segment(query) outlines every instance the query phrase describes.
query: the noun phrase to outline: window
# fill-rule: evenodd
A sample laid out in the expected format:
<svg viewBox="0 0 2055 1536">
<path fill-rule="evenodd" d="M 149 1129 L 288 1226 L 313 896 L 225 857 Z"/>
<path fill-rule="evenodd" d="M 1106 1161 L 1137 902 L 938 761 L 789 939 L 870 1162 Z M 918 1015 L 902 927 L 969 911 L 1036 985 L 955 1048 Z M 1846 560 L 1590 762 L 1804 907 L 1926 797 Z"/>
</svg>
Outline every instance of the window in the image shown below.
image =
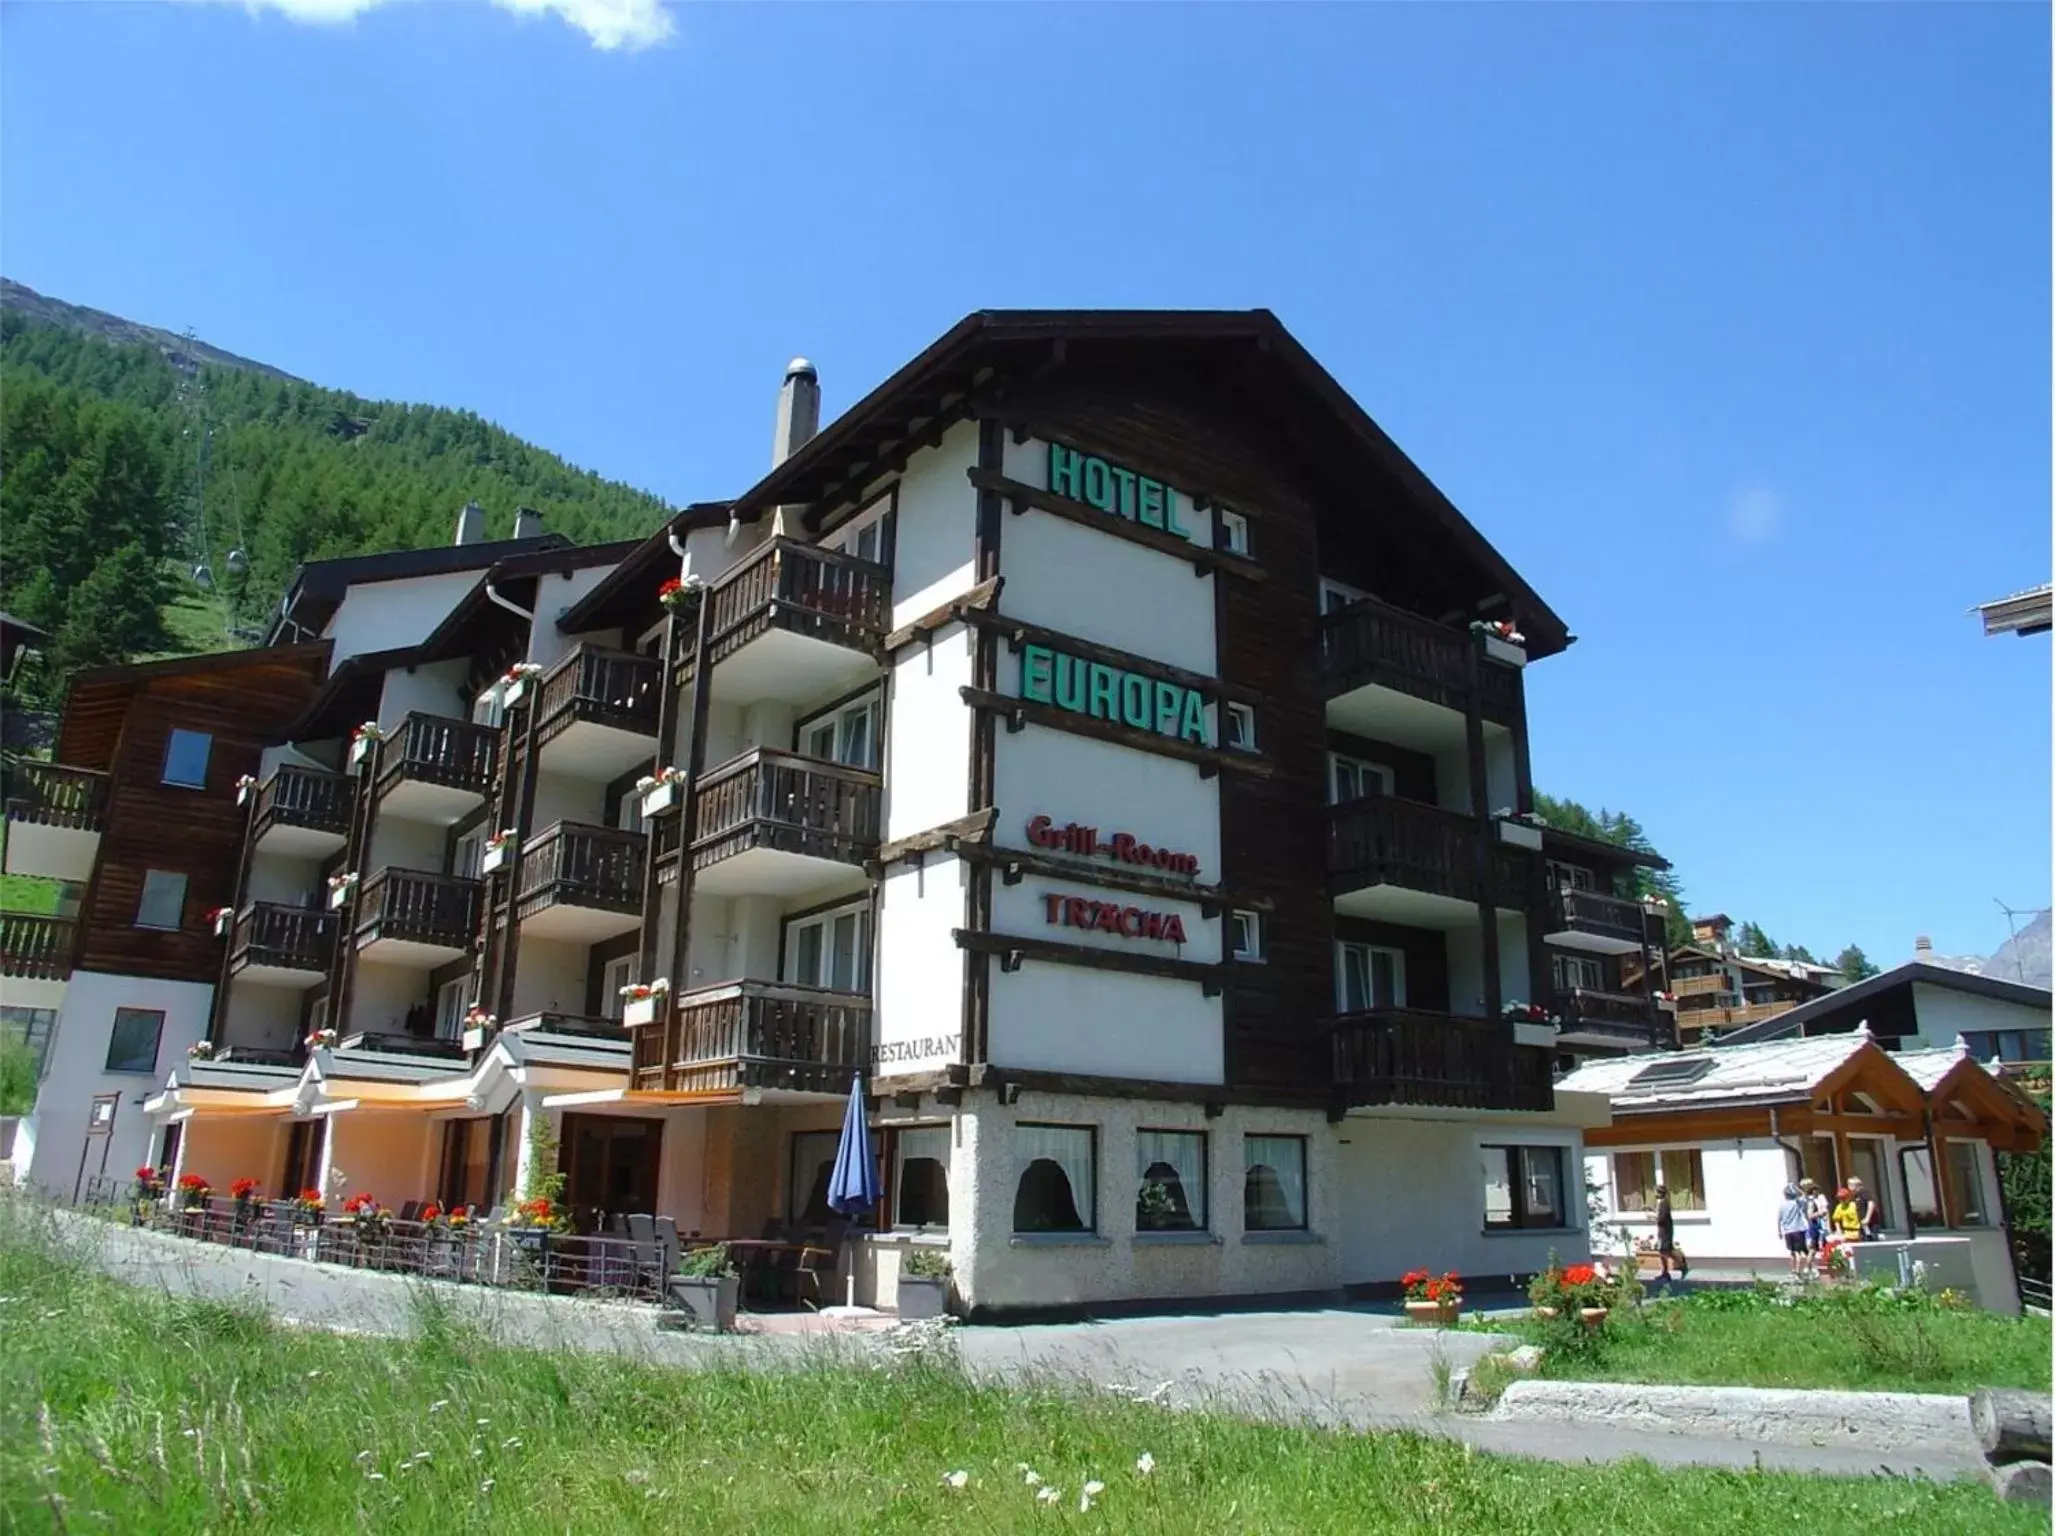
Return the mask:
<svg viewBox="0 0 2055 1536">
<path fill-rule="evenodd" d="M 1300 1136 L 1245 1135 L 1244 1140 L 1244 1226 L 1247 1231 L 1304 1230 L 1307 1226 L 1306 1175 L 1306 1138 Z"/>
<path fill-rule="evenodd" d="M 187 875 L 150 869 L 146 874 L 135 922 L 136 927 L 174 931 L 181 929 L 187 882 Z"/>
<path fill-rule="evenodd" d="M 1235 960 L 1256 961 L 1263 958 L 1262 936 L 1260 915 L 1254 912 L 1237 910 L 1229 913 L 1229 930 L 1231 954 Z"/>
<path fill-rule="evenodd" d="M 161 1010 L 116 1008 L 105 1065 L 107 1072 L 154 1074 L 165 1013 Z"/>
<path fill-rule="evenodd" d="M 35 1081 L 40 1082 L 44 1073 L 57 1015 L 56 1009 L 28 1007 L 16 1005 L 0 1005 L 0 1036 L 21 1048 L 34 1063 Z"/>
<path fill-rule="evenodd" d="M 1551 962 L 1555 989 L 1559 992 L 1567 992 L 1572 990 L 1603 991 L 1606 978 L 1603 963 L 1590 957 L 1557 953 L 1552 955 Z"/>
<path fill-rule="evenodd" d="M 639 979 L 640 953 L 631 953 L 605 962 L 602 967 L 599 1003 L 599 1012 L 602 1017 L 618 1022 L 623 1016 L 625 1001 L 621 995 L 622 988 L 635 984 Z"/>
<path fill-rule="evenodd" d="M 441 1040 L 452 1041 L 459 1040 L 464 1030 L 463 1020 L 468 1009 L 468 996 L 470 980 L 468 974 L 445 983 L 438 989 L 436 996 L 436 1037 Z"/>
<path fill-rule="evenodd" d="M 1013 1227 L 1016 1233 L 1095 1232 L 1096 1151 L 1094 1130 L 1086 1128 L 1019 1123 L 1015 1129 L 1015 1156 L 1018 1169 Z"/>
<path fill-rule="evenodd" d="M 947 1229 L 949 1222 L 948 1170 L 950 1165 L 952 1133 L 949 1125 L 898 1128 L 891 1132 L 893 1184 L 892 1219 L 894 1227 Z"/>
<path fill-rule="evenodd" d="M 826 1203 L 840 1138 L 838 1131 L 796 1133 L 792 1140 L 793 1151 L 788 1181 L 787 1217 L 800 1225 L 821 1225 L 836 1218 L 836 1213 Z"/>
<path fill-rule="evenodd" d="M 1484 1146 L 1479 1149 L 1486 1228 L 1559 1228 L 1567 1225 L 1563 1204 L 1563 1150 L 1554 1146 Z"/>
<path fill-rule="evenodd" d="M 1139 1231 L 1204 1230 L 1207 1226 L 1207 1173 L 1206 1140 L 1204 1132 L 1139 1130 L 1137 1134 L 1137 1179 L 1136 1226 Z"/>
<path fill-rule="evenodd" d="M 783 979 L 789 984 L 867 994 L 870 986 L 871 912 L 867 903 L 785 923 Z"/>
<path fill-rule="evenodd" d="M 887 514 L 891 506 L 891 498 L 885 497 L 876 502 L 871 508 L 857 515 L 822 541 L 824 546 L 875 563 L 884 563 L 886 559 L 885 539 Z"/>
<path fill-rule="evenodd" d="M 1865 1193 L 1876 1203 L 1880 1228 L 1892 1225 L 1889 1197 L 1889 1185 L 1885 1177 L 1886 1164 L 1882 1143 L 1874 1139 L 1852 1138 L 1849 1142 L 1852 1174 L 1863 1182 Z"/>
<path fill-rule="evenodd" d="M 1668 1187 L 1673 1212 L 1703 1212 L 1705 1208 L 1702 1156 L 1698 1149 L 1674 1149 L 1657 1152 L 1616 1153 L 1613 1158 L 1615 1209 L 1623 1213 L 1654 1213 L 1658 1184 Z"/>
<path fill-rule="evenodd" d="M 504 723 L 504 694 L 496 683 L 482 689 L 473 701 L 469 717 L 473 723 L 496 729 Z"/>
<path fill-rule="evenodd" d="M 1323 615 L 1339 612 L 1355 602 L 1368 598 L 1368 594 L 1338 581 L 1322 578 L 1320 585 L 1320 610 Z"/>
<path fill-rule="evenodd" d="M 1991 1224 L 1988 1216 L 1978 1148 L 1974 1143 L 1951 1141 L 1945 1144 L 1951 1225 L 1958 1227 L 1984 1226 Z"/>
<path fill-rule="evenodd" d="M 205 788 L 212 741 L 211 734 L 175 728 L 170 732 L 162 772 L 162 782 L 171 785 L 200 789 Z"/>
<path fill-rule="evenodd" d="M 1584 867 L 1567 864 L 1554 860 L 1548 860 L 1547 867 L 1551 888 L 1557 890 L 1595 890 L 1595 881 L 1592 871 Z"/>
<path fill-rule="evenodd" d="M 1244 515 L 1224 509 L 1217 510 L 1218 530 L 1217 545 L 1221 550 L 1246 557 L 1250 551 L 1248 521 Z"/>
<path fill-rule="evenodd" d="M 1254 752 L 1257 748 L 1255 712 L 1252 707 L 1241 703 L 1229 702 L 1224 705 L 1224 746 L 1232 750 Z"/>
<path fill-rule="evenodd" d="M 875 690 L 863 697 L 801 722 L 797 734 L 798 750 L 804 755 L 828 762 L 874 771 L 879 761 L 881 698 Z"/>
<path fill-rule="evenodd" d="M 1331 753 L 1329 757 L 1330 769 L 1330 804 L 1339 805 L 1372 796 L 1389 796 L 1395 794 L 1395 773 L 1385 765 Z"/>
<path fill-rule="evenodd" d="M 487 828 L 483 825 L 461 834 L 456 838 L 452 852 L 451 873 L 459 878 L 474 879 L 480 878 L 482 857 Z"/>
<path fill-rule="evenodd" d="M 1937 1193 L 1933 1178 L 1930 1154 L 1925 1146 L 1902 1149 L 1902 1164 L 1909 1208 L 1914 1225 L 1924 1229 L 1942 1226 L 1942 1220 Z"/>
<path fill-rule="evenodd" d="M 1337 944 L 1337 1012 L 1350 1013 L 1406 1006 L 1404 951 L 1388 947 L 1345 942 Z"/>
</svg>

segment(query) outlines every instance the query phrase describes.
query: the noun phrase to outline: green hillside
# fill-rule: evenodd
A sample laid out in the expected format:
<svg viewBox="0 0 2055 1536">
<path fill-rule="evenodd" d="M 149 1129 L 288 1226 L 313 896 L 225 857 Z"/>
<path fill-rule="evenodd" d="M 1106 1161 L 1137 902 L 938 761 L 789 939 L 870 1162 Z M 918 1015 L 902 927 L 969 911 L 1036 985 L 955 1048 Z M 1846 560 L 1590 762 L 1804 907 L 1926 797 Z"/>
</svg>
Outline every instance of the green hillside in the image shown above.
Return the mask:
<svg viewBox="0 0 2055 1536">
<path fill-rule="evenodd" d="M 30 692 L 53 693 L 77 666 L 243 644 L 262 630 L 295 566 L 307 559 L 446 543 L 459 509 L 471 499 L 487 508 L 489 535 L 507 537 L 517 506 L 539 510 L 546 527 L 582 543 L 645 535 L 660 526 L 667 510 L 659 499 L 576 468 L 467 411 L 368 400 L 248 366 L 194 362 L 194 347 L 113 340 L 10 308 L 0 312 L 0 606 L 54 635 Z"/>
</svg>

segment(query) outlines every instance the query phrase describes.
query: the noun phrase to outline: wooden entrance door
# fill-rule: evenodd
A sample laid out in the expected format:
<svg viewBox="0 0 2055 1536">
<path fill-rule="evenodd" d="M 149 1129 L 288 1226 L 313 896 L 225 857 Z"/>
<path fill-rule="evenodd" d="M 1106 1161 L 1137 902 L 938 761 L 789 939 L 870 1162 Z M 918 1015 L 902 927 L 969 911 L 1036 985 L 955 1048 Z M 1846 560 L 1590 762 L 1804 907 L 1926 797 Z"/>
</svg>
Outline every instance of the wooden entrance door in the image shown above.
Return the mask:
<svg viewBox="0 0 2055 1536">
<path fill-rule="evenodd" d="M 656 1207 L 662 1126 L 661 1121 L 620 1116 L 565 1114 L 561 1145 L 567 1200 L 581 1218 L 616 1214 L 653 1213 Z"/>
</svg>

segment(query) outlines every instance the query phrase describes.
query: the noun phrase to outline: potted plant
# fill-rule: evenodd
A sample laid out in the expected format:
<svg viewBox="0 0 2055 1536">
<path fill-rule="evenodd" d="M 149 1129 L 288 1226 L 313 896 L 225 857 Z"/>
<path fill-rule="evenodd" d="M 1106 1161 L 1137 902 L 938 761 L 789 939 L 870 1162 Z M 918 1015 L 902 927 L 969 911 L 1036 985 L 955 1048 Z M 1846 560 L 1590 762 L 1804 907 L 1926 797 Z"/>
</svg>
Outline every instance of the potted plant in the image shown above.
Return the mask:
<svg viewBox="0 0 2055 1536">
<path fill-rule="evenodd" d="M 681 578 L 673 578 L 663 583 L 658 590 L 658 600 L 667 612 L 675 614 L 681 612 L 697 594 L 704 584 L 697 576 L 688 575 Z"/>
<path fill-rule="evenodd" d="M 210 1182 L 203 1176 L 194 1172 L 181 1175 L 177 1182 L 180 1210 L 195 1211 L 203 1209 L 212 1192 Z"/>
<path fill-rule="evenodd" d="M 500 829 L 485 840 L 480 863 L 481 873 L 491 873 L 501 868 L 509 856 L 518 835 L 516 829 Z"/>
<path fill-rule="evenodd" d="M 464 1015 L 462 1045 L 467 1052 L 482 1049 L 497 1024 L 496 1016 L 488 1012 L 482 1006 L 474 1005 Z"/>
<path fill-rule="evenodd" d="M 515 707 L 524 701 L 530 688 L 532 679 L 540 675 L 542 669 L 539 664 L 531 662 L 521 662 L 513 665 L 501 679 L 502 699 L 504 707 Z"/>
<path fill-rule="evenodd" d="M 639 778 L 635 787 L 641 799 L 641 814 L 647 820 L 674 808 L 679 804 L 686 777 L 684 770 L 675 766 L 667 766 L 650 775 Z"/>
<path fill-rule="evenodd" d="M 143 1226 L 148 1224 L 157 1204 L 164 1194 L 164 1180 L 158 1169 L 144 1164 L 135 1170 L 135 1184 L 132 1200 L 132 1225 Z"/>
<path fill-rule="evenodd" d="M 1529 1287 L 1529 1298 L 1537 1315 L 1545 1319 L 1576 1318 L 1590 1328 L 1604 1323 L 1610 1311 L 1616 1288 L 1609 1273 L 1598 1265 L 1585 1263 L 1562 1266 L 1551 1256 L 1549 1266 L 1534 1278 Z"/>
<path fill-rule="evenodd" d="M 735 1321 L 739 1299 L 739 1278 L 725 1243 L 688 1251 L 683 1257 L 678 1273 L 671 1278 L 668 1290 L 673 1302 L 690 1314 L 695 1326 L 722 1331 L 731 1331 Z"/>
<path fill-rule="evenodd" d="M 904 1253 L 899 1269 L 897 1300 L 898 1316 L 904 1321 L 932 1319 L 947 1313 L 953 1266 L 946 1252 L 938 1247 L 914 1246 Z"/>
<path fill-rule="evenodd" d="M 1136 1216 L 1138 1229 L 1146 1231 L 1166 1230 L 1178 1225 L 1176 1201 L 1163 1181 L 1156 1179 L 1144 1179 L 1138 1189 Z"/>
<path fill-rule="evenodd" d="M 331 910 L 338 910 L 348 902 L 359 884 L 359 875 L 354 870 L 331 875 L 327 881 L 328 905 Z"/>
<path fill-rule="evenodd" d="M 1404 1307 L 1408 1319 L 1414 1323 L 1450 1326 L 1460 1318 L 1462 1307 L 1462 1289 L 1459 1277 L 1451 1272 L 1435 1276 L 1425 1269 L 1418 1269 L 1401 1276 L 1405 1294 Z"/>
<path fill-rule="evenodd" d="M 337 1034 L 333 1028 L 324 1027 L 315 1030 L 305 1037 L 304 1044 L 308 1051 L 331 1048 L 336 1044 Z"/>
<path fill-rule="evenodd" d="M 1543 846 L 1543 831 L 1545 824 L 1540 817 L 1531 812 L 1515 812 L 1509 809 L 1501 809 L 1496 818 L 1501 842 L 1539 852 Z"/>
<path fill-rule="evenodd" d="M 235 1225 L 239 1232 L 248 1226 L 260 1196 L 260 1182 L 250 1176 L 242 1176 L 232 1181 L 229 1192 L 235 1203 Z"/>
<path fill-rule="evenodd" d="M 1524 667 L 1527 658 L 1524 637 L 1510 620 L 1472 622 L 1472 629 L 1481 635 L 1485 656 L 1514 667 Z"/>
<path fill-rule="evenodd" d="M 632 984 L 621 989 L 619 994 L 623 999 L 622 1024 L 628 1028 L 657 1023 L 668 989 L 668 980 L 660 978 L 649 984 Z"/>
<path fill-rule="evenodd" d="M 205 1061 L 212 1058 L 215 1048 L 211 1042 L 204 1040 L 194 1042 L 187 1047 L 187 1054 L 189 1061 Z"/>
<path fill-rule="evenodd" d="M 365 721 L 353 730 L 348 751 L 348 765 L 353 769 L 359 768 L 370 760 L 378 743 L 384 739 L 384 734 L 375 721 Z"/>
</svg>

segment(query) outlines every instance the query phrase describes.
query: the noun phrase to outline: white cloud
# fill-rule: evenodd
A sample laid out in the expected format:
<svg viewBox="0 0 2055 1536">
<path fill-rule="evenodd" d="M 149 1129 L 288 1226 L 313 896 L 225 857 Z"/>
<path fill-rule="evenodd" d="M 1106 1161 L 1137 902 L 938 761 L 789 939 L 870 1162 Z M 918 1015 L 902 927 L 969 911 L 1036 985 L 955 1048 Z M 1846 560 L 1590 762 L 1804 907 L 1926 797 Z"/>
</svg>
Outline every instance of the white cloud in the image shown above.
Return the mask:
<svg viewBox="0 0 2055 1536">
<path fill-rule="evenodd" d="M 662 43 L 674 36 L 675 25 L 665 0 L 488 0 L 496 8 L 525 15 L 552 13 L 586 35 L 596 49 L 635 51 Z M 227 0 L 254 12 L 271 9 L 297 22 L 313 25 L 340 25 L 394 0 Z"/>
<path fill-rule="evenodd" d="M 1727 527 L 1732 536 L 1743 545 L 1757 545 L 1765 542 L 1775 535 L 1781 525 L 1783 509 L 1781 499 L 1774 490 L 1760 484 L 1750 484 L 1734 493 L 1727 505 Z"/>
</svg>

